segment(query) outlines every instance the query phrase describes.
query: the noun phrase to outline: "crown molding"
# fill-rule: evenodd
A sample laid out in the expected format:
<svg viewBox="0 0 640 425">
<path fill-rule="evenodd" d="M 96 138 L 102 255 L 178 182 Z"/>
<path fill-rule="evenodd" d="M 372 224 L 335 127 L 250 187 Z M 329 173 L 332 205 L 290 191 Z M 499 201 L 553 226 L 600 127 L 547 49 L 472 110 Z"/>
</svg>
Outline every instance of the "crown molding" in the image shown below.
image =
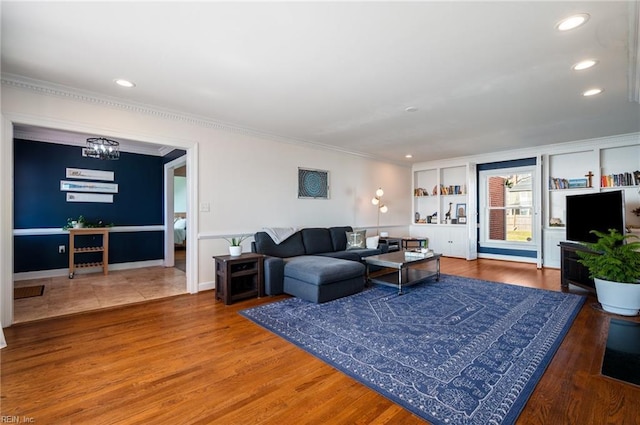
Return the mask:
<svg viewBox="0 0 640 425">
<path fill-rule="evenodd" d="M 628 65 L 628 80 L 629 100 L 632 102 L 636 102 L 640 103 L 640 3 L 636 0 L 631 0 L 629 3 L 629 43 L 628 52 L 629 56 Z"/>
<path fill-rule="evenodd" d="M 317 149 L 327 150 L 397 165 L 410 168 L 410 164 L 398 161 L 393 161 L 360 152 L 347 150 L 339 147 L 280 136 L 265 132 L 221 122 L 200 116 L 188 114 L 145 104 L 127 101 L 117 98 L 105 96 L 71 87 L 8 73 L 3 73 L 0 81 L 3 85 L 23 90 L 32 91 L 45 95 L 70 99 L 77 101 L 153 116 L 161 119 L 181 122 L 201 127 L 219 130 L 232 133 L 300 146 L 305 146 Z"/>
</svg>

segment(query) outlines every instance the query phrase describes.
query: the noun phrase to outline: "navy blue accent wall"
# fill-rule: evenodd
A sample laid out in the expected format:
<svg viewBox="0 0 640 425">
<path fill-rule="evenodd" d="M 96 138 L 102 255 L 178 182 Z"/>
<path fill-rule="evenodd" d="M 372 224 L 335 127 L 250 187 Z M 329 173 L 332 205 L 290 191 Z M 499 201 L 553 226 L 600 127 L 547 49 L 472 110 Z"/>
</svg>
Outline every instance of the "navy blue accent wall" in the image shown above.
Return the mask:
<svg viewBox="0 0 640 425">
<path fill-rule="evenodd" d="M 14 144 L 14 229 L 47 228 L 60 228 L 66 224 L 68 218 L 83 216 L 89 221 L 101 220 L 106 223 L 112 223 L 116 226 L 163 225 L 163 157 L 122 152 L 118 161 L 105 161 L 81 156 L 81 147 L 15 139 Z M 14 272 L 36 271 L 68 267 L 68 254 L 58 254 L 58 245 L 68 245 L 68 234 L 60 235 L 14 236 Z M 118 183 L 118 193 L 113 194 L 114 203 L 78 203 L 66 202 L 66 192 L 60 190 L 60 180 L 74 180 L 66 178 L 66 168 L 76 168 L 109 171 L 114 171 L 114 183 Z M 110 233 L 110 263 L 130 262 L 160 259 L 164 256 L 163 231 L 152 232 Z"/>
<path fill-rule="evenodd" d="M 499 248 L 479 247 L 478 250 L 479 253 L 484 253 L 497 255 L 512 256 L 516 256 L 530 258 L 537 258 L 537 252 L 534 250 L 519 250 Z"/>
<path fill-rule="evenodd" d="M 528 158 L 512 160 L 480 164 L 477 165 L 477 172 L 488 170 L 509 168 L 536 165 L 536 158 L 534 157 L 532 158 Z"/>
<path fill-rule="evenodd" d="M 82 215 L 89 221 L 102 220 L 119 226 L 138 225 L 157 225 L 163 223 L 163 161 L 162 157 L 122 152 L 118 161 L 100 160 L 81 156 L 81 147 L 20 140 L 14 141 L 14 229 L 63 227 L 66 223 L 68 218 Z M 66 192 L 60 190 L 60 180 L 66 180 L 66 168 L 77 168 L 108 171 L 114 171 L 114 183 L 118 183 L 118 193 L 113 194 L 114 203 L 76 203 L 66 202 Z"/>
</svg>

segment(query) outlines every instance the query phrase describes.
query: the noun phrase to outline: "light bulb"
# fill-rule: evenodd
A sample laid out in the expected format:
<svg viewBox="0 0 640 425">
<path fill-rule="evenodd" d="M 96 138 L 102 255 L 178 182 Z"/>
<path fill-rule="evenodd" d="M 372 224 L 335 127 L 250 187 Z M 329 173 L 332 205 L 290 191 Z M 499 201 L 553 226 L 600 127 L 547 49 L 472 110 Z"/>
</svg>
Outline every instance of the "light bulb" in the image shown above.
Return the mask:
<svg viewBox="0 0 640 425">
<path fill-rule="evenodd" d="M 377 198 L 373 198 L 371 201 L 373 205 L 378 205 L 379 203 L 379 199 Z"/>
<path fill-rule="evenodd" d="M 386 205 L 382 205 L 380 208 L 380 212 L 385 213 L 388 211 L 388 207 Z"/>
<path fill-rule="evenodd" d="M 380 187 L 376 192 L 376 196 L 378 197 L 382 197 L 384 193 L 384 192 Z"/>
</svg>

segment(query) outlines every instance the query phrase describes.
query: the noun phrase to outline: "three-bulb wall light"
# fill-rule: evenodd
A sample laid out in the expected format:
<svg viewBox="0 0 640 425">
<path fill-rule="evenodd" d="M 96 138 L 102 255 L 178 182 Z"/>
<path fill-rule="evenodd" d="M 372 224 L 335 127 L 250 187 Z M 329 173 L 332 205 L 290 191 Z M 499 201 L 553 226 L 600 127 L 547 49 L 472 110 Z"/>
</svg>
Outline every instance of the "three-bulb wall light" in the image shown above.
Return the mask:
<svg viewBox="0 0 640 425">
<path fill-rule="evenodd" d="M 373 205 L 377 206 L 378 213 L 377 214 L 377 232 L 379 235 L 380 213 L 384 213 L 388 212 L 388 208 L 385 204 L 381 203 L 381 199 L 384 194 L 384 192 L 380 187 L 376 192 L 374 197 L 371 201 Z"/>
</svg>

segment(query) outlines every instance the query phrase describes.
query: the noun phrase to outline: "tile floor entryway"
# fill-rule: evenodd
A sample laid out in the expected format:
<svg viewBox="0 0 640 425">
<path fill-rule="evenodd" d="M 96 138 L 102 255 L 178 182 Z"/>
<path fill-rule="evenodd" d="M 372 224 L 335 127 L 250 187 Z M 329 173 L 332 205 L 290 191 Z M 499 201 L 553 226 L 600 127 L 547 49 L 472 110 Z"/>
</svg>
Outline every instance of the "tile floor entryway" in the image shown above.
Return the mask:
<svg viewBox="0 0 640 425">
<path fill-rule="evenodd" d="M 110 271 L 107 277 L 100 272 L 95 273 L 77 274 L 71 280 L 67 276 L 19 281 L 14 282 L 14 287 L 22 287 L 40 285 L 45 285 L 43 296 L 39 296 L 14 300 L 14 323 L 18 323 L 126 304 L 141 302 L 159 298 L 167 297 L 186 293 L 186 276 L 184 272 L 176 268 L 167 268 L 159 266 L 155 267 L 125 270 Z"/>
</svg>

